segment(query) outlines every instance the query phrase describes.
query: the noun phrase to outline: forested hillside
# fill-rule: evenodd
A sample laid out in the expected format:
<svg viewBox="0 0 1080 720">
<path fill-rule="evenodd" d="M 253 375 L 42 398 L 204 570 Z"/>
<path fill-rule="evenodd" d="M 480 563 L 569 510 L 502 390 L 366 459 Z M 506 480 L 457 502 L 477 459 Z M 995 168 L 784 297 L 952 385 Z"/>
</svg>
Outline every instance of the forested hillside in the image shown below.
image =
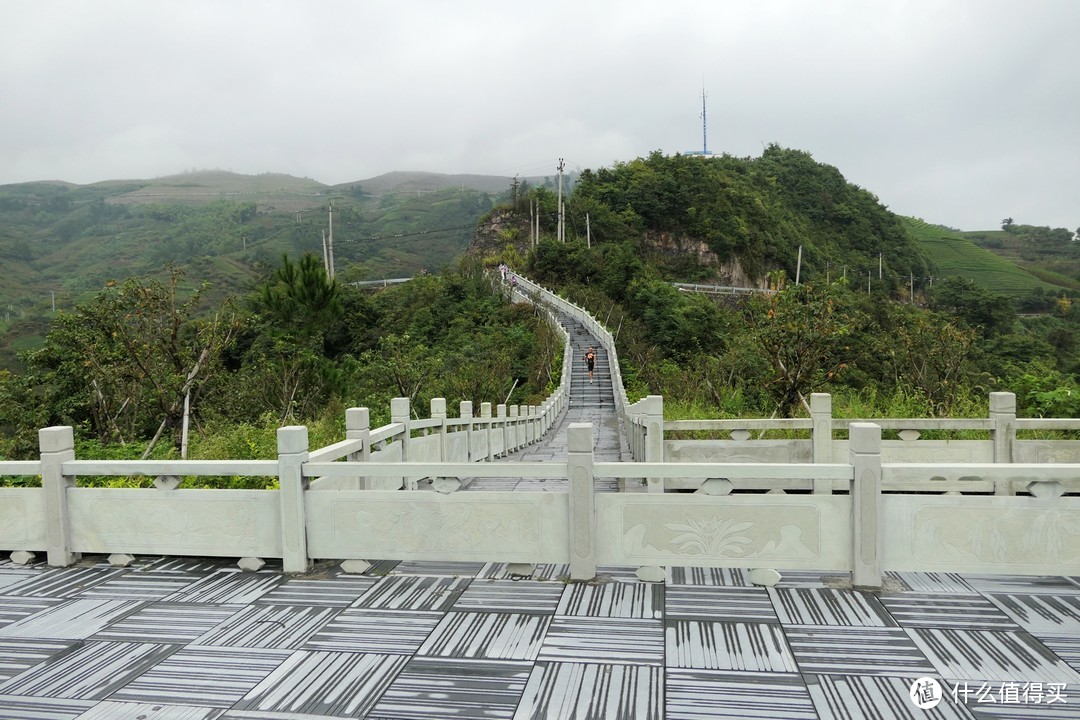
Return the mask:
<svg viewBox="0 0 1080 720">
<path fill-rule="evenodd" d="M 978 258 L 968 270 L 983 270 L 995 260 L 1000 277 L 1025 278 L 1012 294 L 1046 314 L 1021 320 L 1016 300 L 932 260 L 934 247 L 908 230 L 912 223 L 890 213 L 873 194 L 847 182 L 836 168 L 815 162 L 808 153 L 771 146 L 759 158 L 651 156 L 582 175 L 567 203 L 571 218 L 565 245 L 543 238 L 537 249 L 527 249 L 527 210 L 530 200 L 539 200 L 547 227 L 553 206 L 547 191 L 532 189 L 511 208 L 518 222 L 502 217 L 503 247 L 489 241 L 476 249 L 479 254 L 525 263 L 528 274 L 581 302 L 618 333 L 620 356 L 632 394 L 663 393 L 671 413 L 708 415 L 798 415 L 811 391 L 834 392 L 839 415 L 984 415 L 988 391 L 1016 391 L 1022 414 L 1076 415 L 1080 410 L 1077 343 L 1080 315 L 1069 298 L 1056 296 L 1052 285 L 972 246 Z M 780 291 L 735 303 L 679 292 L 670 280 L 708 280 L 735 260 L 749 276 Z M 707 246 L 710 253 L 676 256 L 657 250 L 657 236 L 682 236 L 689 247 Z M 592 248 L 583 236 L 588 213 Z"/>
<path fill-rule="evenodd" d="M 431 397 L 445 397 L 454 408 L 460 400 L 537 404 L 547 395 L 560 369 L 562 345 L 556 333 L 527 305 L 512 305 L 496 294 L 476 264 L 466 263 L 439 276 L 427 276 L 373 293 L 328 281 L 319 258 L 309 254 L 294 262 L 285 257 L 273 273 L 249 293 L 197 313 L 204 303 L 198 292 L 182 297 L 183 273 L 175 269 L 166 278 L 109 283 L 91 299 L 53 319 L 41 348 L 22 354 L 24 371 L 0 371 L 0 457 L 34 457 L 39 427 L 74 425 L 82 456 L 175 456 L 182 448 L 181 426 L 185 401 L 192 410 L 192 457 L 225 458 L 273 457 L 275 428 L 291 423 L 312 423 L 312 444 L 341 440 L 345 406 L 369 406 L 375 426 L 387 423 L 390 398 L 409 397 L 425 416 Z"/>
<path fill-rule="evenodd" d="M 164 276 L 170 262 L 185 268 L 189 292 L 204 280 L 211 284 L 207 298 L 214 302 L 245 291 L 280 260 L 281 255 L 322 254 L 322 234 L 328 230 L 330 202 L 334 204 L 334 253 L 341 280 L 409 276 L 425 270 L 432 272 L 453 264 L 464 250 L 478 218 L 492 207 L 494 195 L 445 178 L 422 173 L 375 182 L 370 192 L 359 182 L 331 188 L 313 181 L 280 175 L 245 176 L 217 172 L 188 174 L 152 181 L 118 181 L 79 186 L 62 183 L 34 183 L 0 186 L 0 261 L 6 277 L 0 288 L 0 367 L 13 365 L 14 351 L 39 346 L 55 307 L 68 310 L 93 296 L 107 281 Z M 465 178 L 488 187 L 496 178 Z"/>
</svg>

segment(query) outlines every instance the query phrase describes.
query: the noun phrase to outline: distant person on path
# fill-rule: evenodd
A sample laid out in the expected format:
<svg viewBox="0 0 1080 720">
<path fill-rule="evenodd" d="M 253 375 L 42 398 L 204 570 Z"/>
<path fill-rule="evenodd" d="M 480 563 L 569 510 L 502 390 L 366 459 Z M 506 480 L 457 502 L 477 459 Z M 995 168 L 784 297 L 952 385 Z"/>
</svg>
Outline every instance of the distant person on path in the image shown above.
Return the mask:
<svg viewBox="0 0 1080 720">
<path fill-rule="evenodd" d="M 508 270 L 508 266 L 504 263 L 500 263 L 498 267 L 501 276 L 501 280 L 505 283 L 506 279 L 506 275 Z"/>
<path fill-rule="evenodd" d="M 585 359 L 588 371 L 590 384 L 593 384 L 593 376 L 596 357 L 594 349 L 590 347 L 585 355 Z"/>
</svg>

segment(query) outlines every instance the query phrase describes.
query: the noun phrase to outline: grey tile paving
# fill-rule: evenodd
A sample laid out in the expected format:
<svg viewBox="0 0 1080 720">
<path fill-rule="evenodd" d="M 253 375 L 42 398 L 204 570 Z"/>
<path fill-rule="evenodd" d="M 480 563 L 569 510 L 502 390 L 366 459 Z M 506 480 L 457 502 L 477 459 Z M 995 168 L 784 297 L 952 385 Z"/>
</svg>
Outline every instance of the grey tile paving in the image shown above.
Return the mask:
<svg viewBox="0 0 1080 720">
<path fill-rule="evenodd" d="M 233 706 L 233 710 L 266 713 L 291 713 L 296 715 L 363 718 L 373 707 L 408 661 L 408 656 L 304 651 L 294 653 L 274 671 Z"/>
<path fill-rule="evenodd" d="M 688 620 L 668 620 L 666 624 L 666 662 L 669 667 L 712 670 L 741 670 L 771 672 L 797 672 L 799 667 L 779 625 L 766 623 L 735 623 Z"/>
<path fill-rule="evenodd" d="M 109 696 L 109 699 L 141 703 L 159 702 L 180 705 L 194 705 L 215 708 L 231 708 L 255 686 L 290 657 L 291 651 L 240 648 L 204 647 L 188 647 L 179 650 Z"/>
<path fill-rule="evenodd" d="M 533 667 L 533 662 L 513 661 L 464 660 L 428 657 L 417 657 L 412 659 L 392 682 L 370 713 L 370 717 L 405 720 L 420 718 L 513 718 Z"/>
<path fill-rule="evenodd" d="M 552 619 L 546 615 L 491 612 L 451 612 L 447 613 L 415 653 L 421 656 L 433 656 L 453 658 L 471 658 L 497 660 L 535 660 Z"/>
<path fill-rule="evenodd" d="M 627 665 L 562 662 L 538 662 L 533 669 L 514 717 L 515 720 L 529 720 L 535 718 L 578 718 L 582 720 L 659 720 L 663 717 L 664 673 L 661 667 Z"/>
<path fill-rule="evenodd" d="M 743 573 L 670 568 L 666 584 L 641 583 L 622 567 L 619 582 L 563 583 L 566 566 L 538 566 L 529 579 L 510 580 L 503 564 L 477 565 L 473 576 L 437 575 L 463 567 L 408 565 L 409 574 L 378 575 L 242 573 L 223 561 L 156 561 L 122 570 L 89 559 L 74 568 L 7 570 L 28 594 L 0 595 L 0 719 L 259 720 L 328 720 L 332 718 L 545 717 L 792 718 L 1080 718 L 1080 635 L 1075 626 L 1078 593 L 1068 578 L 1036 578 L 1029 593 L 1019 577 L 949 576 L 909 573 L 893 576 L 895 590 L 875 595 L 837 588 L 835 573 L 785 573 L 786 583 L 769 589 L 743 586 Z M 948 703 L 917 715 L 906 692 L 919 676 L 947 683 L 1066 683 L 1072 705 Z M 131 587 L 132 599 L 114 590 Z"/>
<path fill-rule="evenodd" d="M 664 628 L 660 621 L 648 619 L 635 619 L 571 616 L 556 616 L 552 620 L 539 655 L 540 660 L 564 662 L 575 662 L 627 664 L 662 664 L 664 657 Z"/>
<path fill-rule="evenodd" d="M 795 673 L 717 671 L 681 669 L 668 669 L 666 676 L 666 720 L 699 720 L 703 718 L 734 720 L 743 720 L 747 718 L 767 718 L 771 720 L 816 720 L 818 716 L 802 677 Z"/>
<path fill-rule="evenodd" d="M 784 633 L 803 673 L 832 675 L 867 675 L 917 677 L 934 674 L 935 667 L 903 628 L 876 627 L 790 626 L 784 626 Z"/>
<path fill-rule="evenodd" d="M 302 649 L 383 654 L 414 654 L 443 619 L 443 613 L 437 612 L 403 611 L 357 608 L 347 608 L 325 625 L 303 645 Z"/>
</svg>

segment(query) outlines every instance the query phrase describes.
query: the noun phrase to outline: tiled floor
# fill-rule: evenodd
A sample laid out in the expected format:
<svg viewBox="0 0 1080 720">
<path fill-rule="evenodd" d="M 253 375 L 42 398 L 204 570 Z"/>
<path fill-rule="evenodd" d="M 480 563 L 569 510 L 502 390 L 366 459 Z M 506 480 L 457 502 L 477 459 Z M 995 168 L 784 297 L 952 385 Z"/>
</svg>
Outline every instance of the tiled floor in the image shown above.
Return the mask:
<svg viewBox="0 0 1080 720">
<path fill-rule="evenodd" d="M 740 570 L 669 569 L 666 584 L 641 583 L 628 568 L 605 568 L 593 584 L 566 583 L 562 566 L 539 566 L 531 578 L 508 577 L 502 565 L 379 562 L 364 576 L 344 575 L 328 564 L 300 577 L 270 569 L 246 573 L 224 560 L 147 558 L 124 570 L 90 557 L 71 569 L 0 564 L 0 718 L 7 720 L 312 720 L 328 718 L 989 718 L 1080 718 L 1080 582 L 1079 578 L 891 574 L 888 593 L 868 594 L 845 589 L 843 576 L 793 571 L 773 588 L 751 587 Z M 925 676 L 942 684 L 944 699 L 933 710 L 919 710 L 909 696 L 912 683 Z"/>
</svg>

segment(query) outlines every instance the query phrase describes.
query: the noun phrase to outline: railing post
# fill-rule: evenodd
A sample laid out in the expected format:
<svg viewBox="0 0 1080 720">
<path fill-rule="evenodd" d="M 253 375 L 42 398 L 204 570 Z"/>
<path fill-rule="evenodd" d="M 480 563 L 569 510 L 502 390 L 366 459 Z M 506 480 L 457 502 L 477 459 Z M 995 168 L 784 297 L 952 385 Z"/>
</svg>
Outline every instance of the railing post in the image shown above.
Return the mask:
<svg viewBox="0 0 1080 720">
<path fill-rule="evenodd" d="M 516 450 L 520 447 L 519 418 L 519 405 L 510 405 L 508 409 L 509 417 L 509 422 L 511 426 L 511 442 L 508 448 L 508 453 Z"/>
<path fill-rule="evenodd" d="M 370 458 L 370 413 L 367 407 L 361 408 L 350 408 L 346 410 L 346 438 L 352 440 L 359 440 L 363 443 L 361 449 L 354 453 L 350 453 L 346 459 L 350 462 L 368 462 Z M 370 489 L 370 480 L 366 477 L 357 477 L 359 489 Z"/>
<path fill-rule="evenodd" d="M 308 487 L 308 480 L 302 474 L 302 465 L 308 460 L 308 429 L 304 426 L 288 426 L 277 429 L 280 513 L 281 517 L 283 571 L 288 572 L 306 572 L 309 568 L 307 549 L 305 510 L 305 493 Z"/>
<path fill-rule="evenodd" d="M 590 580 L 596 577 L 596 556 L 593 464 L 593 426 L 588 423 L 571 423 L 567 429 L 567 442 L 568 452 L 567 469 L 569 481 L 569 516 L 570 579 L 575 580 Z"/>
<path fill-rule="evenodd" d="M 871 589 L 880 589 L 882 581 L 882 544 L 881 497 L 882 474 L 881 461 L 881 427 L 873 423 L 851 423 L 849 430 L 850 461 L 853 472 L 852 501 L 853 522 L 852 527 L 853 549 L 853 584 L 856 588 Z"/>
<path fill-rule="evenodd" d="M 472 401 L 461 401 L 459 407 L 459 416 L 462 421 L 468 421 L 465 427 L 466 439 L 466 445 L 465 462 L 472 462 L 473 436 L 473 405 Z"/>
<path fill-rule="evenodd" d="M 445 462 L 448 460 L 447 453 L 447 406 L 445 398 L 432 398 L 430 401 L 430 418 L 442 421 L 438 430 L 439 436 L 439 457 L 441 462 Z"/>
<path fill-rule="evenodd" d="M 71 551 L 71 540 L 70 513 L 67 500 L 67 490 L 76 484 L 75 476 L 65 476 L 62 471 L 62 463 L 74 460 L 74 447 L 73 428 L 68 425 L 39 429 L 39 447 L 46 519 L 47 561 L 50 566 L 65 567 L 79 560 L 82 554 Z"/>
<path fill-rule="evenodd" d="M 650 395 L 645 400 L 643 407 L 645 414 L 645 443 L 644 450 L 645 462 L 655 462 L 660 463 L 664 461 L 664 434 L 663 397 L 659 395 Z M 664 478 L 647 478 L 647 492 L 664 492 Z"/>
<path fill-rule="evenodd" d="M 810 404 L 812 423 L 812 446 L 814 463 L 832 463 L 832 402 L 830 393 L 811 393 Z M 813 492 L 827 494 L 832 493 L 832 480 L 813 479 Z"/>
<path fill-rule="evenodd" d="M 507 406 L 504 404 L 498 404 L 496 408 L 497 418 L 502 420 L 501 426 L 502 440 L 502 456 L 505 457 L 509 451 L 508 441 L 509 442 L 508 424 L 507 417 Z"/>
<path fill-rule="evenodd" d="M 492 415 L 492 404 L 489 402 L 482 402 L 480 408 L 480 415 L 481 419 L 485 420 L 485 442 L 487 461 L 490 462 L 494 460 L 494 455 L 492 447 L 492 425 L 491 421 Z"/>
<path fill-rule="evenodd" d="M 391 424 L 403 424 L 403 433 L 401 437 L 401 461 L 406 463 L 410 460 L 411 426 L 410 403 L 409 398 L 392 398 L 391 403 Z M 403 477 L 404 490 L 417 490 L 418 478 L 411 477 Z"/>
<path fill-rule="evenodd" d="M 1015 394 L 1011 392 L 992 392 L 989 396 L 989 416 L 992 423 L 991 437 L 993 446 L 993 463 L 1012 463 L 1016 430 L 1016 401 Z M 1005 479 L 995 482 L 995 495 L 1013 495 L 1011 480 Z"/>
</svg>

